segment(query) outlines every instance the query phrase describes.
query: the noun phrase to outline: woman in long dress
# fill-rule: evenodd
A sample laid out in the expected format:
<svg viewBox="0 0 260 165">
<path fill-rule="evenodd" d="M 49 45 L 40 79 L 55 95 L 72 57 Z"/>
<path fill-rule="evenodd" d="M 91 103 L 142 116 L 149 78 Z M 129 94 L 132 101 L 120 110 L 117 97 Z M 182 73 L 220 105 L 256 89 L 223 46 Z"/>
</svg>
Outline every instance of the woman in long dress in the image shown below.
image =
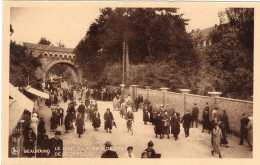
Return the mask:
<svg viewBox="0 0 260 165">
<path fill-rule="evenodd" d="M 180 114 L 178 113 L 174 113 L 174 114 L 171 119 L 170 124 L 171 122 L 171 132 L 174 136 L 176 142 L 178 140 L 178 136 L 180 132 L 180 116 L 179 118 Z"/>
<path fill-rule="evenodd" d="M 94 113 L 93 114 L 92 126 L 93 126 L 95 131 L 98 131 L 98 127 L 99 128 L 101 123 L 100 114 L 97 109 L 96 109 Z"/>
<path fill-rule="evenodd" d="M 219 154 L 219 158 L 222 158 L 221 153 L 221 148 L 220 143 L 221 145 L 222 132 L 220 128 L 219 129 L 219 125 L 220 124 L 216 123 L 213 125 L 215 126 L 213 130 L 212 129 L 213 133 L 212 131 L 213 137 L 213 150 L 211 151 L 212 155 L 217 154 Z"/>
<path fill-rule="evenodd" d="M 35 134 L 37 135 L 38 131 L 38 129 L 37 131 L 39 120 L 38 122 L 37 114 L 35 113 L 33 113 L 33 117 L 31 119 L 31 125 L 30 126 Z"/>
<path fill-rule="evenodd" d="M 83 126 L 85 126 L 84 121 L 84 120 L 83 116 L 79 113 L 77 118 L 76 121 L 77 130 L 77 134 L 79 134 L 79 138 L 82 136 L 80 135 L 84 133 L 84 131 L 85 127 Z"/>
</svg>

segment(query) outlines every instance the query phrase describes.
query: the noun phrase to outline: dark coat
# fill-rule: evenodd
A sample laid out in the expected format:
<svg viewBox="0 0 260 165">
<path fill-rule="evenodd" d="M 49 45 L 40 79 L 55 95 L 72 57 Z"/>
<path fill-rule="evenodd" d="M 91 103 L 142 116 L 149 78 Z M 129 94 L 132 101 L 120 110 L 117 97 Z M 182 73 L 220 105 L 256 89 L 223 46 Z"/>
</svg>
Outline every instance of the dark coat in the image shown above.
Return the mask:
<svg viewBox="0 0 260 165">
<path fill-rule="evenodd" d="M 27 133 L 24 135 L 24 141 L 23 146 L 24 144 L 25 149 L 32 150 L 36 149 L 35 148 L 36 135 L 33 131 L 31 134 Z M 34 153 L 26 153 L 26 156 L 30 157 L 34 156 Z"/>
<path fill-rule="evenodd" d="M 113 115 L 110 111 L 108 114 L 107 111 L 104 115 L 105 125 L 105 130 L 109 128 L 110 129 L 112 129 L 113 123 L 114 117 L 113 119 Z"/>
<path fill-rule="evenodd" d="M 149 114 L 148 107 L 145 106 L 143 109 L 143 121 L 145 122 L 149 121 Z"/>
<path fill-rule="evenodd" d="M 78 108 L 78 112 L 82 114 L 85 114 L 86 110 L 85 106 L 82 104 L 80 104 Z"/>
<path fill-rule="evenodd" d="M 155 119 L 155 134 L 163 134 L 164 129 L 163 122 L 163 117 L 161 116 L 157 116 Z"/>
<path fill-rule="evenodd" d="M 102 154 L 101 158 L 118 158 L 118 156 L 116 152 L 114 151 L 108 150 Z"/>
<path fill-rule="evenodd" d="M 50 149 L 49 148 L 49 140 L 48 135 L 39 134 L 37 138 L 37 149 L 46 150 Z M 37 152 L 36 157 L 44 158 L 47 157 L 48 154 L 46 153 L 38 153 Z"/>
<path fill-rule="evenodd" d="M 148 158 L 156 158 L 156 154 L 154 149 L 150 149 L 148 148 L 144 151 L 147 151 L 148 154 Z"/>
<path fill-rule="evenodd" d="M 72 124 L 74 117 L 72 113 L 68 113 L 65 118 L 65 130 L 72 130 L 73 128 L 73 124 Z"/>
<path fill-rule="evenodd" d="M 85 126 L 84 122 L 84 118 L 82 117 L 79 118 L 79 116 L 76 121 L 77 133 L 78 134 L 83 134 L 84 132 L 84 128 L 85 130 L 84 126 Z"/>
<path fill-rule="evenodd" d="M 222 118 L 223 123 L 224 121 L 225 126 L 225 130 L 228 132 L 230 131 L 229 126 L 229 119 L 226 113 L 223 113 Z"/>
<path fill-rule="evenodd" d="M 38 133 L 42 133 L 45 128 L 45 122 L 44 121 L 40 121 L 38 125 Z"/>
<path fill-rule="evenodd" d="M 181 122 L 183 123 L 183 127 L 185 128 L 189 128 L 191 123 L 192 119 L 191 115 L 188 113 L 184 115 Z"/>
<path fill-rule="evenodd" d="M 101 123 L 100 117 L 100 113 L 97 111 L 96 110 L 93 114 L 92 126 L 95 128 L 99 128 Z"/>
<path fill-rule="evenodd" d="M 57 158 L 62 158 L 63 150 L 63 141 L 61 139 L 51 138 L 49 141 L 50 157 Z"/>
<path fill-rule="evenodd" d="M 173 116 L 171 119 L 171 123 L 170 121 L 171 125 L 171 133 L 174 135 L 178 135 L 180 132 L 180 118 L 178 117 Z"/>
<path fill-rule="evenodd" d="M 247 125 L 249 121 L 248 117 L 242 117 L 240 121 L 241 125 L 241 131 L 242 131 L 246 132 L 247 130 Z"/>
<path fill-rule="evenodd" d="M 209 131 L 210 127 L 209 112 L 206 108 L 205 106 L 205 110 L 204 108 L 202 116 L 203 120 L 203 129 L 208 129 Z"/>
<path fill-rule="evenodd" d="M 198 116 L 199 112 L 198 107 L 193 107 L 192 112 L 192 117 L 194 118 L 198 118 Z"/>
</svg>

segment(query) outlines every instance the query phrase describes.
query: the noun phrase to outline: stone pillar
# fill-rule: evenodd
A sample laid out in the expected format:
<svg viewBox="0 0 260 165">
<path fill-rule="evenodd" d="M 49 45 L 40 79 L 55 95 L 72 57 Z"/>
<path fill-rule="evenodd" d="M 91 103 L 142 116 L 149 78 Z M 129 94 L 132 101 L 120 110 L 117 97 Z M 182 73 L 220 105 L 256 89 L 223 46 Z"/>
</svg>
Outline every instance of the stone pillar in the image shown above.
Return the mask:
<svg viewBox="0 0 260 165">
<path fill-rule="evenodd" d="M 151 86 L 145 86 L 147 92 L 146 99 L 149 100 L 149 92 L 151 88 Z"/>
<path fill-rule="evenodd" d="M 125 84 L 120 84 L 121 90 L 121 98 L 124 98 L 124 90 Z"/>
<path fill-rule="evenodd" d="M 129 89 L 130 89 L 131 87 L 131 92 L 130 95 L 132 100 L 134 101 L 136 99 L 137 95 L 137 86 L 139 85 L 131 85 Z M 129 91 L 130 91 L 130 90 L 129 90 Z"/>
<path fill-rule="evenodd" d="M 186 89 L 180 89 L 181 93 L 181 95 L 183 106 L 182 104 L 184 115 L 186 111 L 187 110 L 186 107 L 186 94 L 187 94 L 192 90 Z"/>
<path fill-rule="evenodd" d="M 165 110 L 165 93 L 170 89 L 168 88 L 160 88 L 160 89 L 163 93 L 163 107 Z"/>
<path fill-rule="evenodd" d="M 212 120 L 212 117 L 211 119 L 213 109 L 217 106 L 216 102 L 216 98 L 220 96 L 222 93 L 223 92 L 209 92 L 207 93 L 211 95 L 211 100 L 209 104 L 210 104 L 209 108 L 210 108 L 209 114 L 210 116 L 210 120 Z"/>
</svg>

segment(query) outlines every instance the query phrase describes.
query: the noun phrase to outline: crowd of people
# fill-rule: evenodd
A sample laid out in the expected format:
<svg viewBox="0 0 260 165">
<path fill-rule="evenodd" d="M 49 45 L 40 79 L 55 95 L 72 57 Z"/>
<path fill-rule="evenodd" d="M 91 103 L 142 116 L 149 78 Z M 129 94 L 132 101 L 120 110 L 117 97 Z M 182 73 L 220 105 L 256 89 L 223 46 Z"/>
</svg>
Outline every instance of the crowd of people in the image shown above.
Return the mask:
<svg viewBox="0 0 260 165">
<path fill-rule="evenodd" d="M 143 112 L 143 119 L 144 125 L 152 124 L 154 129 L 155 137 L 158 138 L 163 139 L 165 134 L 169 140 L 171 133 L 175 141 L 178 140 L 182 125 L 184 129 L 184 134 L 187 139 L 190 135 L 190 128 L 194 127 L 198 128 L 198 117 L 200 112 L 196 103 L 194 103 L 192 110 L 187 110 L 183 116 L 173 108 L 168 105 L 157 105 L 153 106 L 149 100 L 144 100 L 142 96 L 140 95 L 133 101 L 130 96 L 121 97 L 118 91 L 120 90 L 96 90 L 88 88 L 76 86 L 71 86 L 66 89 L 53 85 L 47 85 L 45 90 L 50 94 L 50 98 L 45 100 L 46 106 L 50 107 L 51 112 L 50 121 L 50 131 L 55 132 L 55 136 L 49 139 L 48 135 L 46 133 L 44 118 L 35 113 L 34 112 L 30 120 L 30 125 L 24 135 L 24 155 L 31 157 L 62 157 L 63 149 L 63 141 L 60 139 L 61 131 L 56 130 L 58 126 L 65 126 L 65 133 L 73 132 L 76 129 L 79 139 L 86 130 L 84 121 L 89 120 L 92 124 L 94 131 L 98 131 L 101 126 L 101 115 L 98 109 L 98 105 L 97 100 L 100 99 L 106 101 L 113 101 L 113 110 L 119 112 L 121 117 L 126 120 L 126 125 L 129 131 L 133 131 L 131 125 L 134 120 L 134 113 L 141 109 Z M 228 145 L 227 134 L 230 133 L 228 116 L 225 110 L 221 111 L 216 107 L 210 114 L 208 102 L 206 103 L 202 113 L 202 133 L 206 131 L 210 134 L 211 132 L 211 143 L 213 147 L 212 155 L 217 154 L 222 158 L 221 151 L 221 146 L 229 147 Z M 242 140 L 246 138 L 251 150 L 253 149 L 253 131 L 253 119 L 245 114 L 243 113 L 241 120 L 241 132 L 240 145 L 244 145 Z M 103 115 L 105 133 L 112 133 L 113 126 L 117 127 L 113 114 L 108 107 Z M 144 158 L 157 158 L 161 156 L 160 154 L 156 154 L 153 148 L 153 143 L 151 140 L 148 144 L 148 148 L 142 152 L 141 157 Z M 110 157 L 115 158 L 119 156 L 115 152 L 110 150 L 112 145 L 109 141 L 105 143 L 106 151 L 101 157 L 106 158 Z M 135 158 L 133 151 L 133 146 L 129 146 L 124 157 L 131 158 Z M 65 102 L 69 102 L 65 113 L 63 108 L 59 106 L 61 101 Z M 37 147 L 38 152 L 33 152 L 31 151 Z M 45 152 L 39 152 L 39 150 L 43 150 Z M 81 103 L 77 106 L 77 102 Z"/>
</svg>

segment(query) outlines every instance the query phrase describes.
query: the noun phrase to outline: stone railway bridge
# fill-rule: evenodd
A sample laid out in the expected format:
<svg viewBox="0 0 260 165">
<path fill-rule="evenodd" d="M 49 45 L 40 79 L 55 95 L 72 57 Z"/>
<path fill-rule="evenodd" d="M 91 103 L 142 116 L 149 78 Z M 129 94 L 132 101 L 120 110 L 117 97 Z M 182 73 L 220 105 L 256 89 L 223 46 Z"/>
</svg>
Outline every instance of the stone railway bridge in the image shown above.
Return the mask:
<svg viewBox="0 0 260 165">
<path fill-rule="evenodd" d="M 51 67 L 52 67 L 57 64 L 63 64 L 69 66 L 73 71 L 76 78 L 75 82 L 81 83 L 82 72 L 76 64 L 74 60 L 75 56 L 73 52 L 74 49 L 70 48 L 57 47 L 39 44 L 25 43 L 24 42 L 24 46 L 26 46 L 29 54 L 31 53 L 33 57 L 37 57 L 42 64 L 42 67 L 38 69 L 36 75 L 38 78 L 42 78 L 44 81 L 46 78 L 46 76 Z"/>
</svg>

